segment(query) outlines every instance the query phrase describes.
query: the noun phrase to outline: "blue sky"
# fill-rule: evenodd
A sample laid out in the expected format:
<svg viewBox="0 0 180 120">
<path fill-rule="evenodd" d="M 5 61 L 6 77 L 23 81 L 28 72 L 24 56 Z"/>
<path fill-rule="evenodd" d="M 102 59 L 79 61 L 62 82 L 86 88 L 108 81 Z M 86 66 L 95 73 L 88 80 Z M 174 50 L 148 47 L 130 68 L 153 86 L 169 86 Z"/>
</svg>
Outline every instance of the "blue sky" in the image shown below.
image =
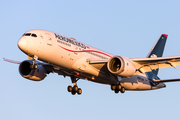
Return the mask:
<svg viewBox="0 0 180 120">
<path fill-rule="evenodd" d="M 113 0 L 109 1 L 105 0 L 80 0 L 76 1 L 72 0 L 53 0 L 49 1 L 45 0 L 33 0 L 29 1 L 19 0 L 13 1 L 5 0 L 0 2 L 0 25 L 1 41 L 0 54 L 1 58 L 5 57 L 20 61 L 26 60 L 27 56 L 20 51 L 17 46 L 17 42 L 24 32 L 33 29 L 43 29 L 59 33 L 69 37 L 73 37 L 82 42 L 113 54 L 124 56 L 131 58 L 141 58 L 146 56 L 156 41 L 162 33 L 169 34 L 168 39 L 163 56 L 171 56 L 180 55 L 180 47 L 179 49 L 180 40 L 179 36 L 180 32 L 180 1 L 158 0 L 145 1 L 143 0 L 134 1 L 128 0 Z M 21 77 L 18 71 L 18 65 L 5 62 L 0 60 L 1 69 L 0 70 L 1 77 L 0 82 L 0 120 L 40 120 L 83 119 L 89 120 L 96 119 L 102 120 L 117 119 L 153 120 L 151 119 L 179 120 L 180 94 L 180 83 L 166 83 L 167 87 L 159 90 L 135 92 L 136 91 L 126 91 L 125 94 L 116 94 L 110 90 L 110 86 L 98 84 L 83 80 L 78 81 L 78 86 L 82 88 L 83 92 L 81 96 L 76 95 L 74 96 L 67 92 L 67 86 L 72 84 L 69 78 L 65 78 L 56 74 L 50 74 L 42 82 L 36 82 L 25 79 Z M 160 79 L 180 78 L 180 67 L 177 67 L 177 71 L 173 68 L 167 68 L 160 70 L 159 75 Z"/>
</svg>

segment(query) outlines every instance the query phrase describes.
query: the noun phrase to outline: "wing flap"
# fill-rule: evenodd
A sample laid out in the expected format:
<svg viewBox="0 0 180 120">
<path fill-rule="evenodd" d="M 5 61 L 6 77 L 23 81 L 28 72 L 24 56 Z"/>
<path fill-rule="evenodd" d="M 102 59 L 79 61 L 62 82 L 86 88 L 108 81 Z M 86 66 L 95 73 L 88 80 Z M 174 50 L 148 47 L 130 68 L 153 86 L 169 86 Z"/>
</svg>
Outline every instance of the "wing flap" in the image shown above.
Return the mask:
<svg viewBox="0 0 180 120">
<path fill-rule="evenodd" d="M 90 63 L 88 64 L 103 64 L 108 62 L 108 59 L 104 60 L 105 59 L 87 59 L 86 61 Z"/>
</svg>

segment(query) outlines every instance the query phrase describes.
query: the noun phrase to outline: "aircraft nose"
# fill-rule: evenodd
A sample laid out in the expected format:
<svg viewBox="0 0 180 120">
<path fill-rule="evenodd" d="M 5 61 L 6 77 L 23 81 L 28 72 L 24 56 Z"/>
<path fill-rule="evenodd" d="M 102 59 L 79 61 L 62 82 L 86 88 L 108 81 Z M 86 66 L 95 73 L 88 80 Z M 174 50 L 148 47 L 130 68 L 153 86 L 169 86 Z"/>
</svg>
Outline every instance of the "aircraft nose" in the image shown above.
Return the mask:
<svg viewBox="0 0 180 120">
<path fill-rule="evenodd" d="M 20 50 L 25 51 L 26 51 L 27 45 L 28 45 L 27 41 L 24 37 L 22 38 L 18 41 L 18 46 Z"/>
</svg>

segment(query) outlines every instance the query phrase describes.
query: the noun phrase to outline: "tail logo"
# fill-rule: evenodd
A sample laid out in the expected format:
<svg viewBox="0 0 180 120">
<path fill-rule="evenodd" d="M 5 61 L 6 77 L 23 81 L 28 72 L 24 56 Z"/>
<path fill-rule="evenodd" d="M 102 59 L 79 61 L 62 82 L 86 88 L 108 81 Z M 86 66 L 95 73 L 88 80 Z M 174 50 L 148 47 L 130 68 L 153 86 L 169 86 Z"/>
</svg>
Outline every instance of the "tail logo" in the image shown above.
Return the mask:
<svg viewBox="0 0 180 120">
<path fill-rule="evenodd" d="M 157 58 L 157 55 L 153 54 L 149 57 L 152 58 Z"/>
</svg>

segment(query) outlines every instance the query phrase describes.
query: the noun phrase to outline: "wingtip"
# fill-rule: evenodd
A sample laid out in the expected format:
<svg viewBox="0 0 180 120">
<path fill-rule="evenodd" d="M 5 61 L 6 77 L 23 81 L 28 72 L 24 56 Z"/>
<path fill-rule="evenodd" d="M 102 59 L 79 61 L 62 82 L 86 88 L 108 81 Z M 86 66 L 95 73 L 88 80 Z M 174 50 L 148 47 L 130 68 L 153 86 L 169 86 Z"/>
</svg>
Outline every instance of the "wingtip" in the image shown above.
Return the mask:
<svg viewBox="0 0 180 120">
<path fill-rule="evenodd" d="M 161 34 L 163 35 L 167 37 L 169 36 L 166 34 Z"/>
</svg>

